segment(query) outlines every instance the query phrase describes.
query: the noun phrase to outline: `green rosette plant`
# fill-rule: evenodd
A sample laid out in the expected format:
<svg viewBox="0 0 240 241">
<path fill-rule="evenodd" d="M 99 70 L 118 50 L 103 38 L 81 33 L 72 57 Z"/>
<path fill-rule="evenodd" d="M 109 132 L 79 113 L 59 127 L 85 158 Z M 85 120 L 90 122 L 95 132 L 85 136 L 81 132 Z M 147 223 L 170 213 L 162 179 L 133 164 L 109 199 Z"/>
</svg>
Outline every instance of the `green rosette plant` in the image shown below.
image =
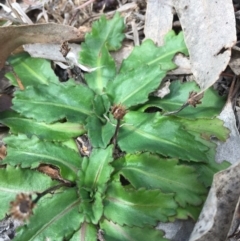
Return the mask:
<svg viewBox="0 0 240 241">
<path fill-rule="evenodd" d="M 213 89 L 207 90 L 200 105 L 195 108 L 189 107 L 174 115 L 165 115 L 165 113 L 179 108 L 187 99 L 190 91 L 199 91 L 194 82 L 181 83 L 177 81 L 171 83 L 169 94 L 162 99 L 152 95 L 168 72 L 176 67 L 172 60 L 176 53 L 188 54 L 182 33 L 176 34 L 172 31 L 165 36 L 165 45 L 158 47 L 150 40 L 146 40 L 139 46 L 135 47 L 131 54 L 124 60 L 118 70 L 110 51 L 115 51 L 119 49 L 124 38 L 124 24 L 122 18 L 117 13 L 110 21 L 103 17 L 93 24 L 92 31 L 86 35 L 80 54 L 79 63 L 96 70 L 84 74 L 85 83 L 79 83 L 72 79 L 61 84 L 51 68 L 50 62 L 43 59 L 35 59 L 25 54 L 16 55 L 8 59 L 16 75 L 10 73 L 6 75 L 17 87 L 16 74 L 22 83 L 25 90 L 17 89 L 14 95 L 12 109 L 1 114 L 0 122 L 10 128 L 10 135 L 4 139 L 7 149 L 7 155 L 3 161 L 6 168 L 0 169 L 1 207 L 1 218 L 9 211 L 9 205 L 19 193 L 31 194 L 36 197 L 31 216 L 24 225 L 18 229 L 14 240 L 19 241 L 69 240 L 142 241 L 148 240 L 155 241 L 165 240 L 163 232 L 155 228 L 158 222 L 168 222 L 177 219 L 197 218 L 215 172 L 227 167 L 228 163 L 216 164 L 214 161 L 216 145 L 211 141 L 213 136 L 222 141 L 226 140 L 228 133 L 221 120 L 216 118 L 224 103 L 224 99 L 220 98 Z M 53 168 L 58 171 L 60 178 L 52 178 L 38 171 L 43 164 Z M 75 139 L 84 136 L 91 150 L 86 153 L 86 146 L 78 147 Z"/>
</svg>

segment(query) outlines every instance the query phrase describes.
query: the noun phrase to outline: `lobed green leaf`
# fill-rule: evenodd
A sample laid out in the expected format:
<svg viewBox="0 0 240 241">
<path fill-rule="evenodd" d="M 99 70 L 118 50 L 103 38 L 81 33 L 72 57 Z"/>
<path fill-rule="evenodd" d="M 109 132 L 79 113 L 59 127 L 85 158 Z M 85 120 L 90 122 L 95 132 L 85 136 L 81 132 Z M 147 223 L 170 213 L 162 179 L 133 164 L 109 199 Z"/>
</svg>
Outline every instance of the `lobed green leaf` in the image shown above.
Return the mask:
<svg viewBox="0 0 240 241">
<path fill-rule="evenodd" d="M 5 167 L 7 168 L 0 168 L 0 196 L 1 204 L 0 215 L 0 219 L 4 218 L 9 211 L 10 206 L 9 205 L 11 201 L 15 200 L 17 194 L 22 193 L 30 194 L 34 194 L 34 192 L 42 192 L 48 188 L 55 185 L 57 183 L 51 180 L 51 178 L 39 172 L 26 169 L 14 168 L 10 166 Z"/>
<path fill-rule="evenodd" d="M 98 224 L 99 221 L 103 214 L 103 208 L 104 210 L 102 194 L 101 193 L 97 191 L 93 191 L 86 188 L 79 188 L 78 193 L 79 191 L 79 195 L 81 198 L 81 202 L 79 206 L 79 212 L 84 216 L 84 220 L 89 223 Z"/>
<path fill-rule="evenodd" d="M 170 222 L 173 222 L 177 219 L 187 220 L 189 217 L 196 221 L 197 221 L 198 218 L 201 212 L 203 205 L 195 206 L 191 205 L 188 205 L 183 208 L 184 207 L 178 207 L 176 216 L 169 219 Z"/>
<path fill-rule="evenodd" d="M 95 95 L 93 101 L 93 106 L 94 112 L 97 117 L 102 120 L 106 120 L 107 119 L 103 118 L 103 115 L 108 113 L 110 109 L 111 105 L 110 101 L 107 95 L 105 94 L 101 94 L 103 95 Z"/>
<path fill-rule="evenodd" d="M 143 154 L 131 155 L 127 155 L 121 158 L 113 163 L 117 170 L 121 174 L 137 189 L 143 187 L 149 189 L 159 189 L 165 193 L 175 193 L 175 199 L 180 205 L 184 207 L 188 204 L 197 205 L 201 204 L 204 198 L 201 196 L 206 195 L 207 191 L 198 179 L 198 174 L 194 168 L 184 165 L 179 165 L 178 161 L 174 159 L 168 159 L 160 158 L 159 156 L 148 153 L 141 153 Z"/>
<path fill-rule="evenodd" d="M 74 231 L 78 229 L 81 224 L 84 220 L 82 215 L 78 211 L 78 206 L 80 202 L 77 195 L 75 187 L 60 193 L 56 194 L 51 198 L 47 197 L 41 199 L 34 209 L 34 215 L 30 219 L 29 224 L 21 229 L 14 240 L 19 241 L 24 241 L 22 240 L 31 241 L 42 241 L 48 239 L 56 241 L 62 241 L 64 237 L 68 237 L 73 234 Z"/>
<path fill-rule="evenodd" d="M 103 231 L 103 236 L 105 241 L 140 241 L 144 240 L 159 241 L 168 241 L 168 239 L 163 238 L 163 232 L 155 229 L 153 228 L 151 229 L 146 227 L 142 228 L 134 227 L 122 226 L 118 224 L 108 220 L 104 219 L 100 224 L 100 226 Z"/>
<path fill-rule="evenodd" d="M 43 84 L 47 85 L 51 83 L 59 83 L 58 78 L 51 67 L 51 62 L 45 59 L 35 58 L 30 57 L 29 54 L 25 53 L 21 53 L 16 55 L 9 57 L 8 61 L 13 68 L 14 70 L 24 87 L 29 86 L 35 86 L 39 84 Z M 5 76 L 9 78 L 13 85 L 18 86 L 15 76 L 8 72 Z"/>
<path fill-rule="evenodd" d="M 178 120 L 185 127 L 183 127 L 187 132 L 191 133 L 195 133 L 201 135 L 202 139 L 209 140 L 211 140 L 211 138 L 215 137 L 222 141 L 224 141 L 228 138 L 229 134 L 229 130 L 222 125 L 224 124 L 222 120 L 216 118 L 212 119 L 202 119 L 190 120 L 183 118 L 182 118 Z"/>
<path fill-rule="evenodd" d="M 118 50 L 121 46 L 121 42 L 124 38 L 123 30 L 125 29 L 124 25 L 123 20 L 117 12 L 112 20 L 107 21 L 106 17 L 102 16 L 99 21 L 98 21 L 93 24 L 91 33 L 86 34 L 85 41 L 82 45 L 82 49 L 80 53 L 80 63 L 97 69 L 91 73 L 85 74 L 85 78 L 87 82 L 89 87 L 98 93 L 101 93 L 104 89 L 109 81 L 113 79 L 116 73 L 116 69 L 114 60 L 109 53 L 109 50 Z"/>
<path fill-rule="evenodd" d="M 218 163 L 214 161 L 216 160 L 212 160 L 207 163 L 189 163 L 189 165 L 193 166 L 196 170 L 197 171 L 199 176 L 199 180 L 207 187 L 210 187 L 212 184 L 214 174 L 228 168 L 231 164 L 226 161 L 221 162 L 223 163 Z"/>
<path fill-rule="evenodd" d="M 106 94 L 104 95 L 97 95 L 94 97 L 93 106 L 95 115 L 91 116 L 88 117 L 87 121 L 86 128 L 88 131 L 88 136 L 90 140 L 92 146 L 96 148 L 106 148 L 115 132 L 115 126 L 107 120 L 106 115 L 107 117 L 111 105 L 109 100 Z M 116 123 L 116 120 L 112 119 L 111 122 Z M 111 114 L 110 117 L 111 119 Z"/>
<path fill-rule="evenodd" d="M 190 133 L 184 129 L 184 127 L 179 118 L 168 116 L 162 116 L 158 113 L 152 114 L 148 113 L 132 112 L 127 113 L 124 118 L 125 124 L 120 129 L 118 137 L 118 143 L 121 149 L 129 153 L 148 151 L 158 153 L 167 156 L 179 158 L 184 160 L 201 161 L 206 161 L 214 157 L 213 153 L 209 151 L 210 149 L 207 145 L 209 141 L 204 140 L 204 144 L 197 139 L 199 134 L 194 133 Z"/>
<path fill-rule="evenodd" d="M 114 126 L 109 122 L 104 121 L 106 122 L 105 123 L 95 116 L 89 116 L 87 120 L 87 124 L 86 127 L 88 130 L 88 135 L 90 140 L 93 147 L 98 148 L 106 148 L 114 134 L 115 130 L 116 127 Z"/>
<path fill-rule="evenodd" d="M 72 181 L 76 179 L 78 171 L 81 165 L 81 158 L 79 153 L 62 145 L 58 143 L 47 142 L 39 140 L 38 138 L 33 136 L 30 140 L 25 135 L 13 136 L 5 137 L 4 141 L 8 146 L 8 153 L 6 157 L 3 161 L 4 164 L 16 165 L 20 164 L 22 168 L 30 167 L 34 168 L 40 165 L 41 163 L 45 163 L 59 167 L 62 177 Z"/>
<path fill-rule="evenodd" d="M 80 189 L 82 187 L 87 188 L 94 191 L 97 190 L 101 193 L 105 193 L 104 192 L 106 188 L 106 185 L 110 178 L 110 176 L 113 170 L 113 168 L 110 164 L 113 160 L 112 156 L 113 146 L 111 145 L 104 149 L 93 149 L 93 150 L 88 160 L 86 157 L 85 159 L 82 166 L 80 179 L 79 181 L 79 185 Z"/>
<path fill-rule="evenodd" d="M 156 46 L 152 40 L 148 39 L 143 42 L 140 46 L 136 46 L 127 59 L 124 60 L 120 69 L 120 73 L 126 73 L 133 70 L 139 70 L 142 74 L 145 70 L 146 65 L 154 65 L 159 66 L 160 69 L 164 71 L 168 71 L 177 67 L 172 61 L 175 54 L 180 52 L 186 54 L 187 56 L 188 52 L 184 39 L 183 32 L 180 32 L 177 36 L 174 31 L 170 31 L 165 37 L 164 45 L 159 47 Z"/>
<path fill-rule="evenodd" d="M 0 117 L 0 123 L 6 125 L 10 128 L 11 132 L 15 134 L 20 133 L 24 134 L 28 136 L 36 135 L 39 139 L 42 139 L 50 141 L 62 141 L 79 136 L 85 133 L 86 131 L 83 125 L 76 123 L 71 123 L 67 122 L 65 123 L 61 123 L 47 124 L 43 122 L 38 122 L 32 119 L 23 118 L 22 116 L 15 112 L 5 111 L 7 112 L 2 113 Z"/>
<path fill-rule="evenodd" d="M 155 226 L 158 221 L 166 222 L 169 216 L 175 215 L 177 206 L 173 198 L 174 194 L 165 194 L 158 190 L 148 190 L 144 189 L 134 190 L 126 190 L 119 184 L 113 183 L 107 191 L 105 200 L 104 201 L 104 215 L 107 219 L 112 221 L 120 225 L 136 226 L 138 227 Z"/>
<path fill-rule="evenodd" d="M 85 43 L 87 43 L 93 41 L 97 43 L 100 38 L 101 44 L 106 43 L 107 47 L 110 51 L 117 50 L 122 47 L 122 41 L 125 37 L 124 33 L 123 32 L 125 28 L 124 21 L 123 17 L 120 16 L 119 12 L 116 12 L 112 19 L 107 19 L 105 15 L 101 16 L 99 20 L 94 22 L 92 26 L 92 29 L 90 33 L 86 34 L 85 39 Z"/>
<path fill-rule="evenodd" d="M 144 103 L 148 98 L 148 94 L 154 90 L 160 85 L 161 81 L 165 76 L 167 71 L 176 68 L 176 65 L 171 61 L 176 53 L 181 52 L 188 54 L 187 49 L 183 38 L 183 34 L 175 35 L 174 31 L 170 31 L 166 37 L 165 45 L 161 47 L 157 47 L 152 40 L 147 40 L 140 46 L 135 47 L 129 57 L 125 60 L 123 62 L 119 73 L 113 81 L 108 84 L 106 91 L 107 93 L 114 104 L 121 104 L 126 107 L 130 107 L 137 104 Z"/>
<path fill-rule="evenodd" d="M 26 117 L 35 119 L 41 122 L 45 122 L 49 123 L 64 119 L 65 118 L 70 122 L 75 122 L 84 123 L 87 117 L 92 114 L 92 101 L 94 94 L 89 88 L 81 84 L 77 85 L 73 81 L 69 81 L 64 83 L 58 84 L 51 83 L 47 86 L 48 85 L 29 86 L 23 91 L 16 91 L 15 96 L 13 100 L 13 104 L 14 104 L 12 108 Z"/>
<path fill-rule="evenodd" d="M 106 149 L 93 149 L 93 150 L 89 158 L 85 157 L 82 163 L 81 169 L 79 173 L 79 180 L 78 185 L 79 189 L 79 193 L 82 199 L 79 208 L 80 212 L 83 213 L 86 221 L 96 224 L 98 223 L 103 213 L 103 205 L 102 201 L 104 192 L 105 192 L 107 183 L 113 170 L 113 166 L 110 166 L 110 162 L 113 160 L 112 155 L 112 151 L 113 147 L 110 146 Z"/>
<path fill-rule="evenodd" d="M 148 100 L 148 94 L 154 90 L 158 87 L 162 79 L 166 75 L 166 71 L 160 70 L 159 66 L 153 65 L 155 66 L 149 66 L 145 65 L 141 72 L 139 69 L 135 69 L 129 72 L 121 74 L 122 73 L 118 74 L 114 80 L 107 85 L 106 91 L 113 104 L 121 104 L 125 107 L 130 107 L 138 104 L 143 103 Z"/>
</svg>

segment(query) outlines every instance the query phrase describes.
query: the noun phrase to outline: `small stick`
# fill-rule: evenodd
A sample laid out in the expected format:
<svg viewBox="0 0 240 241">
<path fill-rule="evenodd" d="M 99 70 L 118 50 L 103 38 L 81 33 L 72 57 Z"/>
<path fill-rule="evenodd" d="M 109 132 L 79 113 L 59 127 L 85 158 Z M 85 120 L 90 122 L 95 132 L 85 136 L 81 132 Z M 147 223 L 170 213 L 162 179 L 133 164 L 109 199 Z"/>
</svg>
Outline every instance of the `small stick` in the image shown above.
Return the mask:
<svg viewBox="0 0 240 241">
<path fill-rule="evenodd" d="M 114 150 L 116 149 L 117 142 L 117 138 L 120 126 L 121 120 L 119 120 L 118 118 L 117 123 L 114 135 L 113 135 L 111 143 L 112 143 L 114 147 L 113 151 Z"/>
<path fill-rule="evenodd" d="M 177 110 L 169 112 L 162 114 L 165 116 L 176 114 L 178 113 L 188 106 L 189 106 L 189 103 L 187 102 L 185 103 Z"/>
<path fill-rule="evenodd" d="M 69 185 L 68 183 L 62 183 L 60 184 L 59 184 L 55 186 L 51 187 L 47 189 L 41 193 L 37 193 L 37 197 L 36 197 L 34 201 L 33 199 L 33 203 L 37 203 L 39 200 L 41 198 L 47 194 L 60 188 L 64 186 L 72 187 L 74 185 L 72 184 Z"/>
<path fill-rule="evenodd" d="M 69 24 L 71 26 L 72 23 L 74 19 L 77 15 L 80 10 L 81 9 L 92 3 L 96 1 L 97 0 L 88 0 L 88 1 L 82 4 L 76 8 L 75 7 L 75 12 L 72 17 Z"/>
<path fill-rule="evenodd" d="M 202 91 L 198 93 L 193 91 L 192 90 L 189 94 L 188 100 L 177 110 L 176 111 L 168 112 L 162 115 L 168 116 L 166 115 L 172 115 L 178 113 L 188 106 L 191 105 L 195 107 L 199 104 L 201 104 L 201 101 L 200 101 L 203 97 L 204 96 L 204 92 Z"/>
</svg>

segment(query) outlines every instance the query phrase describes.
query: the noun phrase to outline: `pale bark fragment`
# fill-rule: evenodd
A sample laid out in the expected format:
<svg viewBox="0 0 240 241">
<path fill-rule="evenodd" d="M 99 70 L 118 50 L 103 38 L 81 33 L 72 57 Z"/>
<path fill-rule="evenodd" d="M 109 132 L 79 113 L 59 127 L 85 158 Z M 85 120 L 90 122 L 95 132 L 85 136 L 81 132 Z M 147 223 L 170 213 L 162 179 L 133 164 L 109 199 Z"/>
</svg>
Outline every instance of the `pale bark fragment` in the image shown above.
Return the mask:
<svg viewBox="0 0 240 241">
<path fill-rule="evenodd" d="M 228 233 L 233 217 L 233 213 L 239 197 L 240 193 L 240 187 L 239 183 L 240 175 L 240 163 L 237 163 L 229 168 L 214 175 L 214 180 L 207 199 L 198 220 L 190 237 L 189 241 L 211 241 L 215 240 L 220 241 L 226 241 Z"/>
<path fill-rule="evenodd" d="M 172 10 L 172 0 L 148 0 L 147 8 L 146 12 L 145 27 L 144 31 L 145 35 L 145 38 L 149 38 L 153 40 L 158 46 L 160 46 L 164 44 L 164 37 L 172 28 L 173 15 Z"/>
<path fill-rule="evenodd" d="M 192 70 L 197 82 L 202 90 L 209 88 L 218 78 L 221 73 L 226 67 L 230 59 L 231 51 L 231 47 L 235 44 L 236 40 L 235 18 L 232 0 L 217 0 L 213 1 L 201 0 L 173 0 L 174 5 L 180 20 L 183 31 L 184 31 L 185 41 L 189 51 Z"/>
</svg>

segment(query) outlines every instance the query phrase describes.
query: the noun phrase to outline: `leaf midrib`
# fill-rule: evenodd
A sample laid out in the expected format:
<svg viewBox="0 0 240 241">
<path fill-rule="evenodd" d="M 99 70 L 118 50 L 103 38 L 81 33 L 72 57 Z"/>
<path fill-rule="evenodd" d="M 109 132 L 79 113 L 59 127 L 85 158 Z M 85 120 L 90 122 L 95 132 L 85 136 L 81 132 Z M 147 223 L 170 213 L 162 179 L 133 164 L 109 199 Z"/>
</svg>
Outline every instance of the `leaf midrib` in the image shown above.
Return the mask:
<svg viewBox="0 0 240 241">
<path fill-rule="evenodd" d="M 129 125 L 126 125 L 122 128 L 128 129 L 130 131 L 134 131 L 134 132 L 139 134 L 141 136 L 147 137 L 146 138 L 151 140 L 155 140 L 161 143 L 166 143 L 164 144 L 170 145 L 175 147 L 183 149 L 182 148 L 182 147 L 173 142 L 171 142 L 165 139 L 157 137 L 158 136 L 154 136 L 154 135 L 141 130 L 141 129 L 138 128 L 133 126 L 133 127 Z M 132 124 L 130 123 L 129 123 L 127 124 Z"/>
<path fill-rule="evenodd" d="M 73 106 L 61 104 L 51 102 L 37 101 L 30 100 L 17 99 L 17 102 L 29 103 L 29 101 L 31 102 L 31 104 L 45 105 L 52 106 L 60 107 L 64 109 L 67 109 L 76 111 L 87 115 L 91 115 L 92 113 L 92 111 L 89 111 L 84 108 L 78 108 Z"/>
<path fill-rule="evenodd" d="M 166 57 L 173 55 L 173 57 L 176 53 L 181 52 L 183 52 L 184 49 L 186 49 L 186 47 L 182 47 L 178 49 L 179 50 L 175 49 L 173 50 L 168 52 L 164 55 L 161 55 L 153 60 L 147 63 L 147 65 L 151 65 L 156 63 L 157 62 L 162 60 L 160 59 L 164 59 Z M 164 71 L 168 71 L 170 70 L 166 70 Z"/>
<path fill-rule="evenodd" d="M 147 86 L 151 84 L 151 85 L 154 83 L 152 83 L 154 80 L 159 78 L 162 73 L 161 70 L 158 74 L 158 77 L 154 76 L 153 78 L 149 79 L 149 81 L 144 81 L 146 82 L 142 85 L 138 85 L 140 86 L 137 88 L 129 94 L 122 100 L 121 101 L 122 105 L 123 104 L 129 99 L 130 99 L 139 92 L 141 93 L 142 91 L 143 93 L 142 89 L 143 89 Z M 151 86 L 152 89 L 154 89 L 154 86 Z M 147 99 L 147 96 L 145 96 L 145 99 Z M 142 102 L 144 101 L 144 97 L 142 101 Z"/>
<path fill-rule="evenodd" d="M 58 123 L 48 124 L 44 122 L 38 122 L 31 120 L 33 119 L 29 119 L 18 117 L 9 117 L 5 119 L 7 120 L 19 122 L 20 121 L 25 122 L 25 124 L 33 125 L 36 126 L 43 127 L 50 130 L 58 132 L 62 132 L 63 131 L 58 129 L 61 128 L 63 128 L 65 133 L 70 133 L 70 134 L 83 129 L 84 131 L 84 126 L 78 123 L 67 122 L 65 123 Z M 4 121 L 3 119 L 2 123 Z"/>
<path fill-rule="evenodd" d="M 5 188 L 4 187 L 0 187 L 0 191 L 2 192 L 3 190 L 3 192 L 12 193 L 16 193 L 25 192 L 25 190 L 21 190 L 17 189 L 18 190 L 13 189 L 15 190 L 11 189 Z"/>
<path fill-rule="evenodd" d="M 41 77 L 43 76 L 38 75 L 37 72 L 33 71 L 33 69 L 29 68 L 29 66 L 24 62 L 23 61 L 21 65 L 24 67 L 25 67 L 26 70 L 30 72 L 29 73 L 33 74 L 31 75 L 37 78 L 41 83 L 45 84 L 49 84 L 50 83 Z"/>
<path fill-rule="evenodd" d="M 149 176 L 158 180 L 160 184 L 161 182 L 162 181 L 168 184 L 167 186 L 170 186 L 169 181 L 176 184 L 176 186 L 180 186 L 180 188 L 182 188 L 184 190 L 196 191 L 196 189 L 189 189 L 189 186 L 185 186 L 187 185 L 181 182 L 178 182 L 173 179 L 170 179 L 164 178 L 160 176 L 155 174 L 153 176 L 152 171 L 150 176 L 150 172 L 148 175 L 148 172 L 145 172 L 139 169 L 132 167 L 126 166 L 128 167 L 123 167 L 122 170 L 132 170 L 139 173 L 144 174 L 146 175 L 144 176 Z M 176 192 L 176 190 L 173 190 L 171 189 L 172 192 Z M 161 189 L 162 187 L 160 186 L 157 188 Z M 194 193 L 196 193 L 195 191 Z"/>
<path fill-rule="evenodd" d="M 109 225 L 113 226 L 113 228 L 119 232 L 120 233 L 122 233 L 120 234 L 126 238 L 126 241 L 135 241 L 137 240 L 133 239 L 125 232 L 124 231 L 123 227 L 121 226 L 120 225 L 118 226 L 114 223 L 110 221 L 109 220 Z M 121 227 L 121 229 L 119 228 Z"/>
<path fill-rule="evenodd" d="M 97 89 L 101 91 L 103 90 L 103 77 L 102 79 L 103 68 L 100 68 L 96 70 L 97 72 L 97 82 L 96 80 L 97 85 Z M 100 53 L 102 56 L 102 51 L 103 47 L 106 47 L 106 51 L 108 52 L 108 50 L 106 46 L 107 41 L 111 32 L 114 27 L 114 23 L 112 23 L 110 28 L 109 29 L 108 33 L 105 35 L 106 37 L 101 46 L 99 50 L 98 57 Z M 97 67 L 101 67 L 101 58 L 97 57 L 97 62 L 96 60 Z"/>
<path fill-rule="evenodd" d="M 34 238 L 36 237 L 53 223 L 63 217 L 63 216 L 74 208 L 75 208 L 75 206 L 79 204 L 81 200 L 79 199 L 76 200 L 76 201 L 69 206 L 64 210 L 57 215 L 55 216 L 44 225 L 36 232 L 34 236 L 30 237 L 32 238 L 28 240 L 30 241 L 33 240 L 33 241 L 35 240 Z M 78 213 L 75 215 L 79 215 Z"/>
<path fill-rule="evenodd" d="M 137 203 L 138 204 L 131 202 L 130 202 L 120 198 L 121 197 L 116 198 L 118 197 L 113 197 L 109 196 L 108 195 L 107 200 L 110 200 L 114 202 L 115 203 L 120 203 L 125 206 L 141 207 L 159 207 L 159 204 L 152 204 L 152 202 L 150 206 L 150 203 L 143 203 L 145 204 Z"/>
</svg>

